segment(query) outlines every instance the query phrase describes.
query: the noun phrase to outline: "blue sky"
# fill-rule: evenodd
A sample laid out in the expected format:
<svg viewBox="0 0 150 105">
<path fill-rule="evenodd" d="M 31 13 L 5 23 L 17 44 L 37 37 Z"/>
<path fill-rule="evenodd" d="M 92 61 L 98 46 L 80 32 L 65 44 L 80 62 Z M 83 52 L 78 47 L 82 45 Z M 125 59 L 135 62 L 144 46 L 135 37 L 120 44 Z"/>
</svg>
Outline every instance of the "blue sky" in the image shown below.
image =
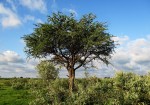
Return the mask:
<svg viewBox="0 0 150 105">
<path fill-rule="evenodd" d="M 109 77 L 109 72 L 112 68 L 116 70 L 132 71 L 139 74 L 143 74 L 147 73 L 150 69 L 149 70 L 150 64 L 150 60 L 148 60 L 150 48 L 149 49 L 150 42 L 149 44 L 150 38 L 150 1 L 148 0 L 99 0 L 91 1 L 79 0 L 81 1 L 73 0 L 0 0 L 0 58 L 0 76 L 8 77 L 15 76 L 28 76 L 35 77 L 36 72 L 34 67 L 38 61 L 32 60 L 26 63 L 26 56 L 23 50 L 25 45 L 25 44 L 21 38 L 24 35 L 29 34 L 33 32 L 34 24 L 41 22 L 42 23 L 46 21 L 48 15 L 50 15 L 54 12 L 60 11 L 68 15 L 71 12 L 75 14 L 78 20 L 83 14 L 93 13 L 97 16 L 96 20 L 102 22 L 107 22 L 108 28 L 108 32 L 116 36 L 115 40 L 119 41 L 120 45 L 116 49 L 116 53 L 112 60 L 115 66 L 113 67 L 107 68 L 104 66 L 99 67 L 104 71 L 100 72 L 100 76 L 108 75 Z M 93 73 L 97 74 L 97 71 L 93 71 Z M 95 63 L 96 65 L 100 65 L 96 62 Z M 62 73 L 61 75 L 66 75 Z"/>
</svg>

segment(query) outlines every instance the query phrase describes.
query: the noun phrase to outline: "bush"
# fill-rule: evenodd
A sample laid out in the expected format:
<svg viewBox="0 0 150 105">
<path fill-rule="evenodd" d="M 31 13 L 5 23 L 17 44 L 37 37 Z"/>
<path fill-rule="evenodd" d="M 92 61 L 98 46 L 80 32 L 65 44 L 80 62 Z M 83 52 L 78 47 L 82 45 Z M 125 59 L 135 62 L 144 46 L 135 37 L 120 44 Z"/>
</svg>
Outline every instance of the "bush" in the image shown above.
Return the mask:
<svg viewBox="0 0 150 105">
<path fill-rule="evenodd" d="M 65 84 L 68 82 L 64 79 L 57 79 L 52 81 L 48 84 L 50 85 L 43 85 L 43 82 L 41 82 L 41 84 L 40 88 L 36 87 L 31 89 L 31 91 L 33 95 L 34 99 L 35 98 L 31 103 L 30 101 L 30 105 L 59 105 L 61 103 L 65 102 L 66 99 L 69 93 L 68 88 L 68 84 Z"/>
<path fill-rule="evenodd" d="M 118 73 L 114 79 L 115 79 L 115 89 L 116 87 L 115 91 L 117 95 L 116 99 L 117 98 L 119 100 L 120 104 L 126 104 L 124 105 L 133 104 L 146 104 L 150 103 L 150 80 L 148 76 L 144 76 L 144 78 L 140 76 L 136 75 L 132 73 L 126 73 L 120 72 L 122 73 Z"/>
<path fill-rule="evenodd" d="M 23 89 L 24 88 L 24 84 L 23 84 L 19 82 L 15 83 L 13 83 L 12 86 L 13 89 L 18 90 Z"/>
<path fill-rule="evenodd" d="M 59 70 L 55 68 L 51 62 L 47 61 L 41 61 L 40 64 L 38 64 L 36 68 L 37 68 L 39 75 L 43 80 L 45 82 L 49 82 L 54 79 L 58 78 L 58 76 Z"/>
<path fill-rule="evenodd" d="M 76 90 L 71 94 L 69 94 L 68 85 L 67 79 L 56 79 L 52 81 L 48 84 L 43 86 L 43 82 L 42 82 L 38 84 L 39 88 L 35 87 L 32 91 L 34 98 L 34 100 L 29 104 L 32 105 L 81 105 L 149 105 L 150 101 L 150 76 L 148 75 L 142 77 L 134 74 L 132 73 L 124 73 L 120 72 L 122 73 L 117 73 L 115 77 L 113 78 L 106 78 L 102 79 L 95 77 L 90 77 L 82 79 L 76 79 L 75 84 Z"/>
<path fill-rule="evenodd" d="M 28 78 L 14 78 L 12 81 L 12 88 L 16 90 L 24 89 L 28 89 L 29 88 L 28 85 Z"/>
<path fill-rule="evenodd" d="M 5 80 L 4 83 L 5 86 L 11 86 L 12 84 L 10 80 Z"/>
</svg>

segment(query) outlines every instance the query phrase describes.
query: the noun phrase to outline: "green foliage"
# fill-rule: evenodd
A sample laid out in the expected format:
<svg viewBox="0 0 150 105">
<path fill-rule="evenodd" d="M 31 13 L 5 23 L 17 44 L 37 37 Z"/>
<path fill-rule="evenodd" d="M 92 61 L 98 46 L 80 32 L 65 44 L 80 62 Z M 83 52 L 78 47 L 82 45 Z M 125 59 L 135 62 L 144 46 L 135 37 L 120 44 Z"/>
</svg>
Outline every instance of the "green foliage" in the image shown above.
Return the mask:
<svg viewBox="0 0 150 105">
<path fill-rule="evenodd" d="M 2 83 L 4 83 L 4 85 L 9 86 L 13 85 L 12 84 L 10 80 L 6 80 Z"/>
<path fill-rule="evenodd" d="M 26 89 L 29 88 L 28 85 L 28 78 L 15 78 L 10 82 L 12 82 L 12 86 L 11 87 L 16 90 Z"/>
<path fill-rule="evenodd" d="M 40 76 L 45 82 L 51 82 L 49 81 L 57 78 L 58 78 L 58 76 L 59 70 L 55 68 L 51 62 L 47 61 L 41 61 L 40 64 L 37 65 L 37 69 Z"/>
<path fill-rule="evenodd" d="M 128 105 L 129 104 L 139 104 L 146 103 L 144 104 L 150 103 L 150 79 L 148 75 L 146 76 L 141 77 L 135 74 L 131 73 L 127 73 L 127 74 L 121 72 L 119 73 L 118 74 L 115 79 L 115 83 L 116 87 L 120 94 L 118 94 L 118 98 L 122 101 L 119 102 L 122 104 Z"/>
<path fill-rule="evenodd" d="M 105 24 L 100 22 L 95 21 L 96 16 L 90 13 L 91 14 L 84 15 L 81 19 L 77 20 L 75 18 L 73 14 L 70 14 L 69 16 L 59 12 L 57 13 L 53 13 L 53 15 L 48 17 L 48 21 L 42 24 L 37 24 L 35 29 L 34 29 L 33 33 L 24 36 L 23 38 L 26 44 L 25 51 L 28 55 L 30 57 L 41 58 L 46 57 L 51 55 L 51 61 L 55 62 L 56 64 L 60 64 L 67 68 L 67 69 L 72 68 L 76 70 L 77 69 L 96 59 L 98 59 L 102 61 L 107 64 L 109 63 L 109 59 L 111 58 L 111 55 L 114 51 L 115 45 L 113 40 L 112 39 L 112 35 L 106 32 L 107 28 Z"/>
<path fill-rule="evenodd" d="M 0 105 L 29 105 L 27 104 L 34 105 L 149 105 L 150 101 L 150 75 L 140 76 L 132 73 L 128 73 L 118 72 L 114 78 L 103 78 L 91 77 L 80 79 L 76 79 L 75 84 L 75 89 L 71 96 L 69 93 L 67 79 L 58 78 L 53 80 L 49 82 L 50 83 L 45 85 L 45 83 L 40 79 L 35 79 L 17 78 L 2 80 L 0 78 Z M 18 82 L 25 83 L 24 88 L 18 90 L 10 88 L 12 87 L 5 84 L 5 81 L 10 81 L 11 83 Z"/>
<path fill-rule="evenodd" d="M 90 77 L 82 79 L 77 79 L 75 82 L 75 88 L 76 88 L 72 94 L 73 95 L 69 95 L 68 86 L 68 84 L 66 84 L 67 79 L 57 79 L 53 81 L 48 85 L 47 86 L 41 85 L 44 87 L 36 89 L 34 87 L 34 92 L 33 96 L 38 96 L 29 104 L 34 105 L 41 105 L 39 104 L 46 105 L 95 105 L 149 105 L 150 101 L 150 76 L 148 75 L 142 77 L 132 73 L 124 73 L 120 72 L 122 73 L 117 73 L 115 77 L 113 78 L 106 78 L 102 79 L 95 77 Z"/>
<path fill-rule="evenodd" d="M 58 104 L 61 103 L 67 99 L 69 93 L 68 88 L 68 84 L 66 84 L 67 82 L 66 80 L 68 79 L 56 79 L 52 81 L 50 81 L 52 82 L 48 84 L 50 85 L 43 85 L 43 83 L 42 81 L 39 87 L 35 87 L 31 89 L 31 93 L 32 91 L 34 98 L 35 96 L 35 101 L 34 99 L 31 103 L 30 101 L 30 105 L 54 105 L 52 104 L 56 105 L 60 105 Z"/>
</svg>

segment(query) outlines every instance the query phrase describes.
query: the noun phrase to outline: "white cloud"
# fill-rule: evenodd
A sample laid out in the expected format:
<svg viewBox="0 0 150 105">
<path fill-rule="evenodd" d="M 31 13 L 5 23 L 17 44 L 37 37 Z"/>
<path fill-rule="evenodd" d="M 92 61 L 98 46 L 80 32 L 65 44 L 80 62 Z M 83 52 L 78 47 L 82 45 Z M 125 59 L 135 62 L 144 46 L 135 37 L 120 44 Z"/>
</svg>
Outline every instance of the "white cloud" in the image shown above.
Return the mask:
<svg viewBox="0 0 150 105">
<path fill-rule="evenodd" d="M 0 60 L 1 64 L 2 62 L 7 63 L 5 62 L 9 63 L 8 62 L 12 63 L 23 62 L 23 60 L 16 52 L 10 51 L 7 51 L 0 53 Z"/>
<path fill-rule="evenodd" d="M 46 2 L 45 4 L 44 0 L 20 0 L 20 4 L 30 9 L 31 10 L 37 10 L 41 12 L 42 13 L 48 12 L 47 11 Z"/>
<path fill-rule="evenodd" d="M 5 52 L 1 52 L 0 55 L 0 74 L 1 72 L 0 76 L 5 77 L 15 77 L 13 76 L 21 77 L 19 76 L 28 77 L 36 77 L 37 75 L 35 68 L 35 67 L 38 62 L 34 60 L 33 60 L 26 62 L 26 60 L 20 56 L 16 52 L 12 51 L 3 51 Z"/>
<path fill-rule="evenodd" d="M 100 73 L 100 74 L 97 73 L 96 75 L 102 77 L 106 76 L 110 76 L 116 72 L 117 71 L 121 71 L 133 72 L 139 74 L 145 74 L 149 72 L 150 72 L 150 54 L 149 55 L 150 49 L 150 38 L 147 38 L 150 36 L 148 36 L 144 38 L 140 38 L 133 40 L 128 40 L 131 39 L 127 36 L 122 36 L 124 37 L 117 37 L 113 40 L 118 41 L 119 45 L 120 44 L 115 50 L 116 54 L 115 52 L 113 56 L 112 54 L 111 64 L 112 62 L 113 66 L 106 66 L 100 62 L 94 61 L 94 65 L 98 68 L 99 68 L 100 71 L 96 71 Z M 107 73 L 104 71 L 108 71 Z M 95 74 L 95 72 L 92 73 Z"/>
<path fill-rule="evenodd" d="M 116 52 L 113 57 L 112 61 L 114 64 L 114 65 L 116 68 L 121 70 L 134 72 L 139 74 L 141 73 L 145 73 L 149 71 L 150 57 L 150 53 L 149 55 L 150 49 L 150 39 L 146 38 L 139 38 L 135 40 L 129 40 L 125 43 L 119 46 L 123 46 L 124 47 L 120 47 L 116 49 Z"/>
<path fill-rule="evenodd" d="M 123 44 L 129 40 L 129 37 L 125 35 L 126 36 L 118 37 L 113 37 L 112 39 L 117 42 L 119 43 L 117 44 Z"/>
<path fill-rule="evenodd" d="M 0 4 L 0 14 L 1 18 L 0 16 L 0 22 L 3 27 L 13 27 L 17 26 L 21 24 L 21 22 L 18 17 L 15 13 L 15 11 L 14 13 L 11 9 L 4 7 L 4 6 L 1 2 Z"/>
<path fill-rule="evenodd" d="M 19 26 L 17 25 L 21 24 L 20 20 L 16 18 L 18 17 L 13 16 L 10 16 L 2 18 L 2 26 L 5 27 L 10 27 Z"/>
<path fill-rule="evenodd" d="M 141 38 L 142 39 L 138 39 L 129 43 L 128 48 L 130 47 L 131 49 L 130 50 L 131 56 L 133 59 L 132 60 L 137 63 L 147 63 L 145 62 L 150 63 L 150 58 L 149 60 L 150 56 L 150 53 L 149 55 L 150 49 L 149 45 L 150 47 L 150 40 L 149 39 L 145 39 Z"/>
</svg>

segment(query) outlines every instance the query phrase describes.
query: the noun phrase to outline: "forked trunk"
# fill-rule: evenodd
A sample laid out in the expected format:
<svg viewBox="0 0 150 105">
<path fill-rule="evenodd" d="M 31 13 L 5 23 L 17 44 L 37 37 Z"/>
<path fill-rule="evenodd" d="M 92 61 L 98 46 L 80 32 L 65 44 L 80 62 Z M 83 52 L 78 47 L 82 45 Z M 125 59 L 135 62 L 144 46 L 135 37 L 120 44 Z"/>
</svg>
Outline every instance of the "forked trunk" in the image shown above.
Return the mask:
<svg viewBox="0 0 150 105">
<path fill-rule="evenodd" d="M 71 94 L 74 89 L 74 84 L 75 74 L 75 70 L 74 69 L 70 69 L 69 72 L 69 89 Z"/>
</svg>

